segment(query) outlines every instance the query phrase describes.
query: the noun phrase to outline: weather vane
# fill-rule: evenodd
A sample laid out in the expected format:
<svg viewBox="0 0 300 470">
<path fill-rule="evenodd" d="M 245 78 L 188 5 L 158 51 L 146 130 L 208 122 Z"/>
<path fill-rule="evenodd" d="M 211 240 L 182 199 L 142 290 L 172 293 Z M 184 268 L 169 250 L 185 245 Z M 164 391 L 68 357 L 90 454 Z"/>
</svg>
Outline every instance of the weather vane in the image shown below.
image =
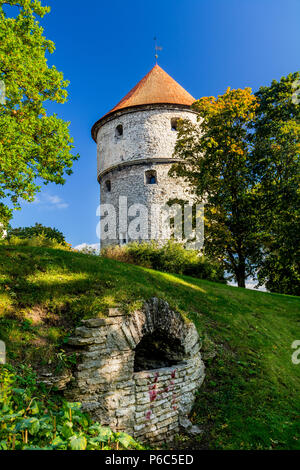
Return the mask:
<svg viewBox="0 0 300 470">
<path fill-rule="evenodd" d="M 157 39 L 158 38 L 154 37 L 155 45 L 155 60 L 157 65 L 158 54 L 159 53 L 157 52 L 162 50 L 162 47 L 158 46 L 157 43 Z"/>
</svg>

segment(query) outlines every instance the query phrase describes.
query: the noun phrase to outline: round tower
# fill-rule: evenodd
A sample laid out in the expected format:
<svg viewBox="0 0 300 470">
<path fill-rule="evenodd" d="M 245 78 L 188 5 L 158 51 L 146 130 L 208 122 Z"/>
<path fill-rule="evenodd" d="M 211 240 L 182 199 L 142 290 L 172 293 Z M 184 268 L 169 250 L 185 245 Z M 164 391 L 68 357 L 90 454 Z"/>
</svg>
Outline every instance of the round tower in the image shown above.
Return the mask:
<svg viewBox="0 0 300 470">
<path fill-rule="evenodd" d="M 108 215 L 110 219 L 104 217 L 101 229 L 101 247 L 113 244 L 123 244 L 134 239 L 147 240 L 154 239 L 163 242 L 170 237 L 170 228 L 163 225 L 159 208 L 164 206 L 172 199 L 187 199 L 188 188 L 184 181 L 171 177 L 167 174 L 175 160 L 173 154 L 177 136 L 177 120 L 183 118 L 196 123 L 196 113 L 191 110 L 191 104 L 196 100 L 159 66 L 155 65 L 152 69 L 114 108 L 95 123 L 92 129 L 92 136 L 97 144 L 97 169 L 100 186 L 100 203 L 102 217 Z"/>
</svg>

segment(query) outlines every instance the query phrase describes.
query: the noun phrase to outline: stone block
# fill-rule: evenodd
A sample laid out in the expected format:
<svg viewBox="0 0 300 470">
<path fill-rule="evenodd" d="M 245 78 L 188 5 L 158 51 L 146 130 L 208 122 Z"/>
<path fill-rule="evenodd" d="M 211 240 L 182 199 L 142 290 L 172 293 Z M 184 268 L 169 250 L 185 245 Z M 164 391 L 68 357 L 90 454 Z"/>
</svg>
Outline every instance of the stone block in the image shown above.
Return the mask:
<svg viewBox="0 0 300 470">
<path fill-rule="evenodd" d="M 124 316 L 124 314 L 120 309 L 119 307 L 112 307 L 114 308 L 109 308 L 108 312 L 109 316 L 109 317 Z"/>
<path fill-rule="evenodd" d="M 134 349 L 136 347 L 136 343 L 133 338 L 131 334 L 130 329 L 123 323 L 121 326 L 121 328 L 124 334 L 126 340 L 131 349 Z"/>
<path fill-rule="evenodd" d="M 108 319 L 106 318 L 92 318 L 90 319 L 82 320 L 83 325 L 89 328 L 95 328 L 100 327 L 107 326 L 108 322 Z"/>
</svg>

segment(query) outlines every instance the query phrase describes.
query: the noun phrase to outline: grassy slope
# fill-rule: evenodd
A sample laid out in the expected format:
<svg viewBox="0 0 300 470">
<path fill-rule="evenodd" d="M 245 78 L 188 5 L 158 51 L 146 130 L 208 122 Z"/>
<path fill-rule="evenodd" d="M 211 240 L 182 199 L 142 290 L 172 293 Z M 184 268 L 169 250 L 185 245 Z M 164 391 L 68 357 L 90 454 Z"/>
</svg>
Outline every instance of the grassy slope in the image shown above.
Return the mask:
<svg viewBox="0 0 300 470">
<path fill-rule="evenodd" d="M 296 339 L 300 339 L 300 302 L 298 298 L 245 290 L 179 275 L 173 275 L 82 254 L 43 248 L 19 247 L 2 247 L 0 253 L 0 338 L 6 340 L 9 360 L 42 364 L 52 360 L 69 331 L 79 322 L 80 318 L 106 314 L 107 307 L 120 304 L 129 311 L 140 305 L 142 300 L 155 296 L 166 299 L 171 306 L 194 321 L 203 340 L 203 354 L 207 369 L 207 376 L 204 385 L 199 391 L 192 418 L 194 422 L 205 428 L 206 432 L 201 442 L 193 442 L 193 446 L 230 449 L 275 448 L 300 449 L 300 365 L 293 365 L 291 361 L 291 344 Z M 188 446 L 189 442 L 180 442 L 180 446 Z"/>
</svg>

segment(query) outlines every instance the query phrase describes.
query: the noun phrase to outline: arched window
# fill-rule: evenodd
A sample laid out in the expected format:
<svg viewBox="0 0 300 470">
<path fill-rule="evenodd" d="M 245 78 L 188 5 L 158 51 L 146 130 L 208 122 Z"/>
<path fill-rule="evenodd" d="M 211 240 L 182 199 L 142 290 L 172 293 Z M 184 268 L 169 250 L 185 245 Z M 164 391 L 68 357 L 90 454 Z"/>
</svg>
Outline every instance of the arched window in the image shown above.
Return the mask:
<svg viewBox="0 0 300 470">
<path fill-rule="evenodd" d="M 124 125 L 120 124 L 116 127 L 115 134 L 115 135 L 118 139 L 119 138 L 123 136 L 123 126 Z"/>
<path fill-rule="evenodd" d="M 171 130 L 173 131 L 177 131 L 178 124 L 179 118 L 172 118 L 171 121 Z"/>
<path fill-rule="evenodd" d="M 111 182 L 110 180 L 106 180 L 105 183 L 105 187 L 107 192 L 111 192 Z"/>
<path fill-rule="evenodd" d="M 145 180 L 146 184 L 157 184 L 157 175 L 155 170 L 149 170 L 145 172 Z"/>
</svg>

